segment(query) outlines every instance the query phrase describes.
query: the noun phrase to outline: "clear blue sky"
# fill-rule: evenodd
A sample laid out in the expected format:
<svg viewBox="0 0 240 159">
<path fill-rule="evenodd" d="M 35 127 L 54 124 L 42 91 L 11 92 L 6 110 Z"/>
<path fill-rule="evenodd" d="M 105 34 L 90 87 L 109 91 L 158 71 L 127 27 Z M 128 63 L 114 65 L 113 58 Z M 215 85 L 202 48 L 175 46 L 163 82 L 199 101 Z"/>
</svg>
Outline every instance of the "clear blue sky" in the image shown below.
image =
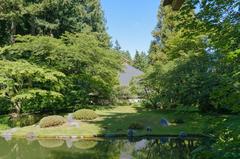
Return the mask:
<svg viewBox="0 0 240 159">
<path fill-rule="evenodd" d="M 112 37 L 113 43 L 117 39 L 122 47 L 123 50 L 129 50 L 132 56 L 134 56 L 136 50 L 143 51 L 147 52 L 149 48 L 150 43 L 152 39 L 151 33 L 156 25 L 157 21 L 157 11 L 161 0 L 101 0 L 102 4 L 102 7 L 104 11 L 107 22 L 108 32 Z"/>
</svg>

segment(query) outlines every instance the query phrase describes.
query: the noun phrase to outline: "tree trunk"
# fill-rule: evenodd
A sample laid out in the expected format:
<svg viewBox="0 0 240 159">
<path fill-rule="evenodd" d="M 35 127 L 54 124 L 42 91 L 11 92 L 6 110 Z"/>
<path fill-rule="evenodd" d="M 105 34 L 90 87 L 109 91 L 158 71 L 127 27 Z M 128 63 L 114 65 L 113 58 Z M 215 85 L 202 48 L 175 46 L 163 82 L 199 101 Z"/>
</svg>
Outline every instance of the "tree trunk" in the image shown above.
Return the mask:
<svg viewBox="0 0 240 159">
<path fill-rule="evenodd" d="M 11 25 L 11 30 L 10 28 L 11 34 L 10 40 L 12 44 L 15 43 L 16 27 L 16 23 L 12 20 Z"/>
<path fill-rule="evenodd" d="M 21 112 L 21 103 L 19 102 L 15 102 L 14 104 L 15 110 L 17 115 L 19 116 Z"/>
</svg>

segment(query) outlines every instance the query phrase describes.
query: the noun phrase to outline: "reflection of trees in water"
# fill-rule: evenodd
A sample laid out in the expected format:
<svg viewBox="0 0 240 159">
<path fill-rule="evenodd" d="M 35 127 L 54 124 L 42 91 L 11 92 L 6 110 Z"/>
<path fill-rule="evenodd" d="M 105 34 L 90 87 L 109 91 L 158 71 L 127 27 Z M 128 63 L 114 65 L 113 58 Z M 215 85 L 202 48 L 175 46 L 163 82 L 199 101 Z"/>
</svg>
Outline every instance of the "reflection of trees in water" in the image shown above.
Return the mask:
<svg viewBox="0 0 240 159">
<path fill-rule="evenodd" d="M 141 158 L 148 159 L 157 159 L 155 158 L 162 159 L 166 159 L 164 158 L 173 159 L 190 159 L 191 157 L 191 153 L 197 146 L 198 141 L 193 139 L 186 140 L 174 139 L 169 139 L 167 142 L 166 139 L 161 138 L 163 139 L 158 139 L 150 140 L 145 148 L 141 150 L 133 152 L 135 157 L 141 159 Z"/>
<path fill-rule="evenodd" d="M 74 159 L 84 159 L 88 158 L 95 159 L 119 159 L 129 157 L 127 158 L 146 159 L 159 159 L 163 158 L 172 159 L 191 159 L 191 153 L 196 147 L 199 141 L 195 140 L 186 140 L 162 138 L 158 139 L 146 140 L 146 139 L 135 141 L 129 141 L 125 139 L 107 140 L 97 142 L 95 141 L 74 141 L 73 145 L 81 143 L 80 149 L 73 146 L 70 148 L 67 147 L 66 143 L 61 146 L 52 141 L 44 142 L 44 147 L 40 145 L 38 141 L 29 142 L 23 139 L 19 140 L 5 141 L 0 139 L 0 143 L 1 151 L 0 158 L 7 159 L 11 159 L 15 158 L 20 159 L 30 159 L 34 158 L 36 159 L 40 158 L 49 159 L 61 159 L 65 158 Z M 82 148 L 84 145 L 84 149 Z"/>
<path fill-rule="evenodd" d="M 46 152 L 47 152 L 45 148 L 41 147 L 37 141 L 32 142 L 28 142 L 28 141 L 23 139 L 13 140 L 7 142 L 2 139 L 0 139 L 0 144 L 1 150 L 0 152 L 3 151 L 5 152 L 4 157 L 1 152 L 0 154 L 0 158 L 3 159 L 30 159 L 34 158 L 35 159 L 39 159 L 46 158 Z M 49 154 L 48 156 L 50 157 Z"/>
</svg>

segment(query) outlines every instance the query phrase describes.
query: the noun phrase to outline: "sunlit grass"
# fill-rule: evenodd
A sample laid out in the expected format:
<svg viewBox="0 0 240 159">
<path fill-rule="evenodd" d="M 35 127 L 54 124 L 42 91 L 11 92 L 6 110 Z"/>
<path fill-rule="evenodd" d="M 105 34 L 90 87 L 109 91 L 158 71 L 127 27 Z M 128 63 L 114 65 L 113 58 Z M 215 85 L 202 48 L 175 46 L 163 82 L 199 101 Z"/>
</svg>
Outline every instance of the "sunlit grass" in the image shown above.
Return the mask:
<svg viewBox="0 0 240 159">
<path fill-rule="evenodd" d="M 145 127 L 151 127 L 153 131 L 149 134 L 158 135 L 178 135 L 182 131 L 192 134 L 201 134 L 203 129 L 207 123 L 212 117 L 208 116 L 203 116 L 195 112 L 183 112 L 167 111 L 145 110 L 137 106 L 119 106 L 109 109 L 100 109 L 95 112 L 100 116 L 96 119 L 88 122 L 84 121 L 78 121 L 81 127 L 71 127 L 66 124 L 62 126 L 50 128 L 40 128 L 36 125 L 20 128 L 19 127 L 13 136 L 21 137 L 26 136 L 26 134 L 30 132 L 34 132 L 37 136 L 42 137 L 70 136 L 76 136 L 80 137 L 82 136 L 87 137 L 91 137 L 95 135 L 112 134 L 127 134 L 128 128 L 131 123 L 135 122 L 140 123 Z M 172 124 L 167 127 L 162 127 L 160 124 L 160 119 L 164 118 L 171 122 L 176 116 L 181 117 L 185 122 L 181 124 Z M 145 128 L 142 130 L 138 130 L 134 133 L 137 135 L 144 135 L 148 134 Z M 1 130 L 1 124 L 0 127 Z"/>
</svg>

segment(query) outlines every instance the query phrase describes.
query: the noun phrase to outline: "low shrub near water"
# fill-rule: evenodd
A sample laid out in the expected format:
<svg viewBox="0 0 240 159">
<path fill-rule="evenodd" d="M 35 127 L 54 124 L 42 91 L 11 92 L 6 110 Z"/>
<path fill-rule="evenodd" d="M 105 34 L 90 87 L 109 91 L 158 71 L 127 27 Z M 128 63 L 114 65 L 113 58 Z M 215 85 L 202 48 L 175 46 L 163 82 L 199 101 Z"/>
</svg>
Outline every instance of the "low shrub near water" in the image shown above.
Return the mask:
<svg viewBox="0 0 240 159">
<path fill-rule="evenodd" d="M 131 129 L 144 129 L 144 125 L 140 123 L 136 122 L 132 123 L 131 123 L 128 128 Z"/>
<path fill-rule="evenodd" d="M 171 119 L 171 123 L 182 124 L 184 123 L 184 120 L 181 118 L 176 118 L 172 120 Z"/>
<path fill-rule="evenodd" d="M 92 120 L 97 118 L 98 116 L 93 110 L 87 109 L 81 109 L 73 113 L 73 115 L 74 119 L 81 120 Z"/>
<path fill-rule="evenodd" d="M 58 126 L 63 125 L 65 122 L 66 124 L 66 122 L 65 118 L 61 116 L 53 115 L 54 116 L 43 117 L 45 118 L 41 119 L 39 124 L 41 128 L 44 128 Z"/>
</svg>

